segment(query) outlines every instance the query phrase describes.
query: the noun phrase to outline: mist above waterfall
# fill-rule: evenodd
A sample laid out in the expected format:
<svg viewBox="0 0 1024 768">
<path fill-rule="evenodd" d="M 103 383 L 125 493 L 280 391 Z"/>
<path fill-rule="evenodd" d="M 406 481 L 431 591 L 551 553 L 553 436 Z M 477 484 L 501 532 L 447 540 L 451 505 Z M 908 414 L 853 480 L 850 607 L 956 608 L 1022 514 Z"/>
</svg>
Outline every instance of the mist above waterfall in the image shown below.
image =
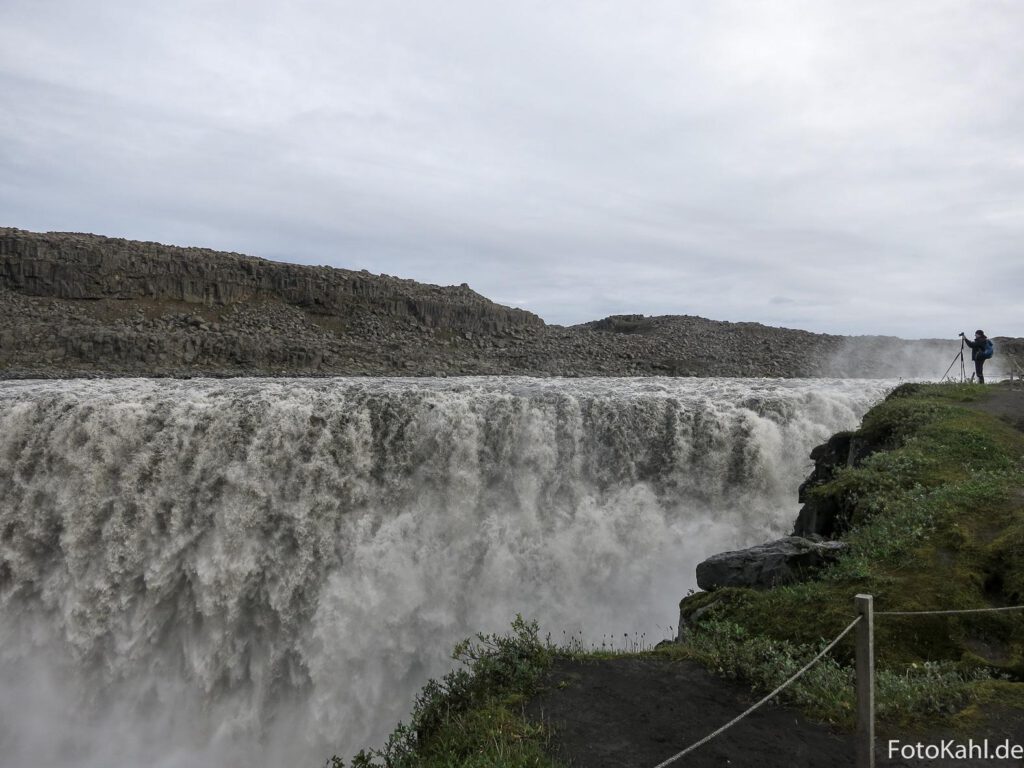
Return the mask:
<svg viewBox="0 0 1024 768">
<path fill-rule="evenodd" d="M 880 381 L 696 379 L 391 379 L 6 382 L 0 385 L 0 764 L 14 766 L 226 766 L 319 765 L 330 752 L 348 753 L 378 742 L 407 711 L 420 684 L 446 670 L 451 644 L 474 631 L 501 631 L 519 611 L 553 633 L 578 632 L 587 640 L 642 631 L 653 642 L 672 633 L 678 599 L 694 584 L 693 567 L 705 555 L 789 532 L 796 512 L 796 487 L 809 469 L 808 450 L 836 430 L 851 427 L 888 386 Z"/>
<path fill-rule="evenodd" d="M 874 336 L 842 337 L 837 349 L 826 358 L 823 370 L 829 375 L 840 377 L 883 377 L 888 378 L 942 380 L 944 372 L 959 377 L 959 367 L 951 371 L 950 364 L 960 350 L 960 338 L 949 340 L 934 339 L 926 340 L 907 340 L 894 337 Z M 967 348 L 966 360 L 970 369 L 970 350 Z"/>
</svg>

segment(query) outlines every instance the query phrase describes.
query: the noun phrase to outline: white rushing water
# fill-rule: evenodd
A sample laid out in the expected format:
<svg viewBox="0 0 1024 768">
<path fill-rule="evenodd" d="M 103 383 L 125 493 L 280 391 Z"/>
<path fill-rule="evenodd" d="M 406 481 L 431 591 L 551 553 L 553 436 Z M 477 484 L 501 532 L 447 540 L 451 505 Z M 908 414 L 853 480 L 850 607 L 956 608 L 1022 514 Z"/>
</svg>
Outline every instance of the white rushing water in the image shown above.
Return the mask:
<svg viewBox="0 0 1024 768">
<path fill-rule="evenodd" d="M 853 380 L 626 379 L 491 379 L 117 380 L 0 383 L 0 766 L 319 767 L 332 751 L 344 755 L 379 742 L 406 712 L 425 679 L 447 671 L 452 643 L 477 631 L 503 631 L 519 611 L 559 638 L 563 630 L 591 640 L 644 633 L 651 644 L 670 635 L 679 599 L 694 585 L 695 563 L 712 553 L 789 533 L 797 513 L 796 488 L 810 470 L 808 451 L 837 430 L 851 428 L 894 382 Z"/>
</svg>

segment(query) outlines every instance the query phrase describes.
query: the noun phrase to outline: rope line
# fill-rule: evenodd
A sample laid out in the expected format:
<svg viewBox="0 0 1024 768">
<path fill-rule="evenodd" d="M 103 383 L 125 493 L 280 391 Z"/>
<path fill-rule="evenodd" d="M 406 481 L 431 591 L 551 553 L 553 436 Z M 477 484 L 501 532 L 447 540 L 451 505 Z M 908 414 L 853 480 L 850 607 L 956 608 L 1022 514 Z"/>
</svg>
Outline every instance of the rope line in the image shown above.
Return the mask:
<svg viewBox="0 0 1024 768">
<path fill-rule="evenodd" d="M 858 617 L 853 621 L 820 652 L 804 666 L 779 686 L 732 720 L 693 744 L 654 767 L 664 768 L 707 743 L 727 730 L 770 700 L 808 671 L 816 663 L 822 658 L 844 637 L 854 628 L 862 618 Z M 991 612 L 1007 612 L 1024 610 L 1024 605 L 1013 606 L 950 610 L 898 611 L 873 611 L 873 616 L 905 616 L 973 614 Z"/>
<path fill-rule="evenodd" d="M 735 718 L 697 742 L 659 764 L 654 768 L 663 768 L 715 738 L 751 713 L 776 696 L 784 689 L 800 677 L 831 650 L 834 646 L 854 628 L 862 617 L 858 617 L 848 625 L 838 636 L 802 668 L 774 690 Z"/>
<path fill-rule="evenodd" d="M 1024 610 L 1024 605 L 1019 606 L 1000 607 L 952 610 L 901 611 L 874 611 L 874 616 L 904 616 L 927 615 L 944 615 L 967 614 L 990 612 L 1007 612 Z"/>
</svg>

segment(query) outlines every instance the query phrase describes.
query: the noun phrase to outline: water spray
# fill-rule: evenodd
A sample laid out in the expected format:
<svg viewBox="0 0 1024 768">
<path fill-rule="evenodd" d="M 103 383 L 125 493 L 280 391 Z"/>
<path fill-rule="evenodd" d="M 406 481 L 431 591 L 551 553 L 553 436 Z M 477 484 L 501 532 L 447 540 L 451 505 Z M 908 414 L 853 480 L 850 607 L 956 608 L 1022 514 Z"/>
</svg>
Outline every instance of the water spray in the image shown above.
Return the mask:
<svg viewBox="0 0 1024 768">
<path fill-rule="evenodd" d="M 27 768 L 201 768 L 323 765 L 324 757 L 382 743 L 427 679 L 451 669 L 450 647 L 476 631 L 501 632 L 518 611 L 589 641 L 607 632 L 648 632 L 670 621 L 699 561 L 715 552 L 756 544 L 790 531 L 810 449 L 838 430 L 849 429 L 895 382 L 877 380 L 603 379 L 572 380 L 497 377 L 406 381 L 382 379 L 92 380 L 0 383 L 0 703 L 0 765 Z"/>
</svg>

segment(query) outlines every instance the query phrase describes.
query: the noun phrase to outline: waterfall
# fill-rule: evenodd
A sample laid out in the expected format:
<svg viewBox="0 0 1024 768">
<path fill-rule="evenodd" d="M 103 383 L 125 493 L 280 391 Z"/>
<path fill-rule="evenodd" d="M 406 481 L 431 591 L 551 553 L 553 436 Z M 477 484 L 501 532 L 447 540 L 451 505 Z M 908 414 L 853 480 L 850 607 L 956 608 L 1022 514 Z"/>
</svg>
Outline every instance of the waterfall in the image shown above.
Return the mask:
<svg viewBox="0 0 1024 768">
<path fill-rule="evenodd" d="M 447 670 L 453 642 L 477 631 L 502 631 L 519 611 L 559 638 L 563 630 L 591 640 L 643 632 L 650 643 L 671 635 L 678 601 L 694 583 L 694 565 L 709 554 L 788 533 L 796 516 L 796 488 L 809 471 L 808 450 L 837 430 L 851 428 L 891 381 L 695 379 L 481 379 L 100 380 L 0 382 L 0 766 L 319 766 L 330 753 L 348 754 L 379 742 L 408 711 L 420 685 Z"/>
</svg>

